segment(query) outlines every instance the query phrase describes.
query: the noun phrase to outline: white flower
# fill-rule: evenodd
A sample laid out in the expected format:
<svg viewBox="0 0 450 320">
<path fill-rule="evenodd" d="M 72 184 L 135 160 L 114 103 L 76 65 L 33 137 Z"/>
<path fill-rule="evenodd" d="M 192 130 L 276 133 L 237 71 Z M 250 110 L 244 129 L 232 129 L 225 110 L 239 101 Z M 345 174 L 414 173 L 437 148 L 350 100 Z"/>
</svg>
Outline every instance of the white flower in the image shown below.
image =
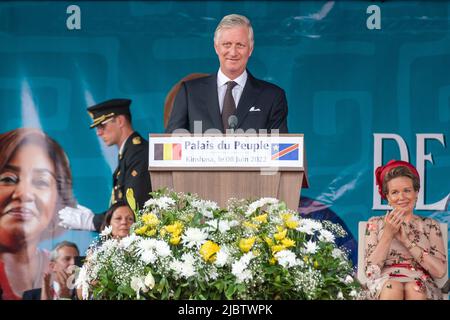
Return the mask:
<svg viewBox="0 0 450 320">
<path fill-rule="evenodd" d="M 301 219 L 299 225 L 296 229 L 298 231 L 306 233 L 312 235 L 314 234 L 314 232 L 322 229 L 322 225 L 320 222 L 309 219 Z"/>
<path fill-rule="evenodd" d="M 339 300 L 343 300 L 344 298 L 343 294 L 340 290 L 337 295 L 337 299 Z"/>
<path fill-rule="evenodd" d="M 131 244 L 133 244 L 138 238 L 138 236 L 134 234 L 132 234 L 126 237 L 121 239 L 119 245 L 119 247 L 125 249 L 123 250 L 127 250 Z"/>
<path fill-rule="evenodd" d="M 155 280 L 151 272 L 149 272 L 146 277 L 145 276 L 144 282 L 147 288 L 148 287 L 149 289 L 153 289 L 153 288 L 155 284 Z"/>
<path fill-rule="evenodd" d="M 217 230 L 218 229 L 218 225 L 219 221 L 218 219 L 210 219 L 212 220 L 207 220 L 206 223 L 209 227 L 208 230 L 209 232 L 213 232 Z"/>
<path fill-rule="evenodd" d="M 157 257 L 153 251 L 142 251 L 140 254 L 140 259 L 146 264 L 152 264 L 156 262 Z"/>
<path fill-rule="evenodd" d="M 215 265 L 219 267 L 223 267 L 228 261 L 229 257 L 229 253 L 227 247 L 223 246 L 217 253 L 215 262 L 214 263 Z"/>
<path fill-rule="evenodd" d="M 191 248 L 195 246 L 199 247 L 205 242 L 208 237 L 208 233 L 206 230 L 197 228 L 187 228 L 182 237 L 182 243 L 186 245 L 187 248 Z"/>
<path fill-rule="evenodd" d="M 220 233 L 225 233 L 231 229 L 231 227 L 235 226 L 235 223 L 239 223 L 236 221 L 231 221 L 214 219 L 206 222 L 206 224 L 208 224 L 210 226 L 208 230 L 211 232 L 213 232 L 217 230 L 219 230 Z"/>
<path fill-rule="evenodd" d="M 195 263 L 195 259 L 194 256 L 190 253 L 184 253 L 181 258 L 183 261 L 192 265 Z"/>
<path fill-rule="evenodd" d="M 299 261 L 296 257 L 295 253 L 289 250 L 281 250 L 274 255 L 277 259 L 279 264 L 283 266 L 285 268 L 293 267 L 299 265 Z"/>
<path fill-rule="evenodd" d="M 169 245 L 165 242 L 161 240 L 157 240 L 155 244 L 156 254 L 161 257 L 163 258 L 168 256 L 171 255 L 171 251 Z"/>
<path fill-rule="evenodd" d="M 349 296 L 354 297 L 354 298 L 358 296 L 358 292 L 357 291 L 353 289 L 349 294 Z"/>
<path fill-rule="evenodd" d="M 77 277 L 75 282 L 75 286 L 82 289 L 82 298 L 83 300 L 87 300 L 89 296 L 89 287 L 88 274 L 88 270 L 87 265 L 83 265 L 80 270 Z"/>
<path fill-rule="evenodd" d="M 267 204 L 276 204 L 280 201 L 279 200 L 275 198 L 265 197 L 267 198 L 262 198 L 256 201 L 255 201 L 249 205 L 247 210 L 246 211 L 245 215 L 248 216 L 255 212 L 257 209 L 262 207 Z"/>
<path fill-rule="evenodd" d="M 112 232 L 112 226 L 106 226 L 102 232 L 100 234 L 101 237 L 108 237 Z"/>
<path fill-rule="evenodd" d="M 130 285 L 133 290 L 135 290 L 138 300 L 140 297 L 140 291 L 143 291 L 144 293 L 148 291 L 148 289 L 145 284 L 144 280 L 140 277 L 133 276 L 131 279 L 131 281 Z"/>
<path fill-rule="evenodd" d="M 305 252 L 311 254 L 317 253 L 316 252 L 318 248 L 316 243 L 310 240 L 305 244 Z"/>
<path fill-rule="evenodd" d="M 183 254 L 183 255 L 180 260 L 176 260 L 176 259 L 171 262 L 169 267 L 178 275 L 187 279 L 188 278 L 196 275 L 196 271 L 194 265 L 195 260 L 193 256 L 190 254 Z"/>
<path fill-rule="evenodd" d="M 192 203 L 192 204 L 202 215 L 206 217 L 211 218 L 213 217 L 213 215 L 212 211 L 217 209 L 219 208 L 216 202 L 211 201 L 207 200 L 194 200 Z"/>
<path fill-rule="evenodd" d="M 175 200 L 174 200 L 171 198 L 164 196 L 163 197 L 156 199 L 149 199 L 149 200 L 145 202 L 144 207 L 151 207 L 152 205 L 164 210 L 167 209 L 175 204 Z"/>
<path fill-rule="evenodd" d="M 138 248 L 138 252 L 140 255 L 140 259 L 147 264 L 154 263 L 158 257 L 163 258 L 171 255 L 171 251 L 169 246 L 166 242 L 162 240 L 150 239 L 142 239 L 137 244 Z"/>
<path fill-rule="evenodd" d="M 338 258 L 342 258 L 343 256 L 343 251 L 341 249 L 335 248 L 334 248 L 331 254 L 332 254 L 333 258 L 338 259 Z"/>
<path fill-rule="evenodd" d="M 333 242 L 334 242 L 335 238 L 333 234 L 329 231 L 324 229 L 322 230 L 320 230 L 320 232 L 319 237 L 318 237 L 320 241 Z"/>
<path fill-rule="evenodd" d="M 354 280 L 352 276 L 351 275 L 347 275 L 343 282 L 346 284 L 349 284 L 353 282 Z"/>
<path fill-rule="evenodd" d="M 232 273 L 237 279 L 237 283 L 241 283 L 251 279 L 252 277 L 251 271 L 247 268 L 250 262 L 254 257 L 253 253 L 251 252 L 247 252 L 249 253 L 244 254 L 240 259 L 232 264 Z"/>
</svg>

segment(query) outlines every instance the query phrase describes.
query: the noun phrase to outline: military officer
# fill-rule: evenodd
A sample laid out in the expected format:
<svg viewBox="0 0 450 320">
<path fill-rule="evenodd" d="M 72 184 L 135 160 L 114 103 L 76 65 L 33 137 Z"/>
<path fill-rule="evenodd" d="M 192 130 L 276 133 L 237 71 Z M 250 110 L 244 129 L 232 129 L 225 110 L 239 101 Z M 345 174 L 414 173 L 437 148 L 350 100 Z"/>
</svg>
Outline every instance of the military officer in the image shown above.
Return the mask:
<svg viewBox="0 0 450 320">
<path fill-rule="evenodd" d="M 96 133 L 104 142 L 108 146 L 116 145 L 119 149 L 119 156 L 118 165 L 113 174 L 113 187 L 110 201 L 110 205 L 125 199 L 127 190 L 130 188 L 134 191 L 134 196 L 139 208 L 143 207 L 145 202 L 149 199 L 149 192 L 151 192 L 151 187 L 150 176 L 148 170 L 148 142 L 137 132 L 132 127 L 130 108 L 131 100 L 127 99 L 112 99 L 87 108 L 89 114 L 93 121 L 90 127 L 96 129 Z M 60 225 L 66 228 L 99 231 L 104 219 L 104 213 L 100 214 L 95 214 L 89 209 L 81 205 L 76 208 L 67 207 L 59 211 L 59 215 L 61 220 Z"/>
</svg>

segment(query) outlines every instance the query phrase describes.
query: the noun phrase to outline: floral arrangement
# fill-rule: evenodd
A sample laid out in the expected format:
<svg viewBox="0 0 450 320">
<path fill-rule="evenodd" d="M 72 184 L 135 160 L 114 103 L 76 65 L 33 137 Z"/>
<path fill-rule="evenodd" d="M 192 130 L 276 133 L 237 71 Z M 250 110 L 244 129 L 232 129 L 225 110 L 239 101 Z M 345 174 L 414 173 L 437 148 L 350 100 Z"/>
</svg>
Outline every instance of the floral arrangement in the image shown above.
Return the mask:
<svg viewBox="0 0 450 320">
<path fill-rule="evenodd" d="M 146 202 L 143 210 L 136 210 L 136 222 L 132 227 L 132 234 L 120 240 L 110 238 L 109 229 L 102 233 L 100 243 L 92 248 L 78 278 L 78 285 L 82 288 L 83 298 L 104 299 L 356 299 L 360 293 L 360 287 L 354 276 L 354 271 L 345 251 L 335 245 L 334 238 L 346 236 L 341 226 L 327 221 L 322 222 L 299 217 L 297 212 L 287 209 L 285 204 L 273 198 L 263 198 L 256 201 L 230 199 L 227 209 L 222 209 L 214 202 L 201 199 L 195 195 L 174 192 L 164 189 L 152 193 L 152 198 Z M 134 206 L 132 196 L 127 194 L 130 203 Z"/>
</svg>

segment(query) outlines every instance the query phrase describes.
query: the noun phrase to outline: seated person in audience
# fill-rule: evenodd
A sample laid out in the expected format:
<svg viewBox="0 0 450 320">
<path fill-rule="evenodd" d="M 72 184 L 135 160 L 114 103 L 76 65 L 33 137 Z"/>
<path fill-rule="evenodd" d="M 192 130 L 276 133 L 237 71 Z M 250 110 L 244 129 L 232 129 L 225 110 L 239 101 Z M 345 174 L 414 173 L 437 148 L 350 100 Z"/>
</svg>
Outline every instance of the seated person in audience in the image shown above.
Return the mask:
<svg viewBox="0 0 450 320">
<path fill-rule="evenodd" d="M 129 235 L 130 229 L 132 225 L 135 221 L 135 217 L 133 212 L 129 206 L 127 205 L 125 201 L 119 201 L 110 207 L 105 216 L 105 220 L 101 228 L 103 232 L 107 227 L 111 227 L 111 235 L 113 238 L 120 239 L 125 237 Z"/>
<path fill-rule="evenodd" d="M 74 271 L 75 259 L 79 254 L 79 250 L 76 244 L 68 241 L 63 241 L 56 245 L 56 246 L 51 253 L 50 258 L 50 266 L 51 272 L 45 273 L 42 283 L 42 288 L 39 288 L 25 291 L 23 295 L 23 300 L 50 300 L 71 299 L 75 297 L 74 282 L 70 278 Z"/>
<path fill-rule="evenodd" d="M 367 285 L 369 299 L 392 300 L 411 300 L 442 299 L 442 294 L 433 279 L 441 278 L 446 274 L 447 260 L 445 248 L 439 223 L 433 219 L 418 216 L 414 213 L 414 209 L 420 187 L 420 177 L 415 167 L 404 161 L 391 160 L 385 165 L 377 168 L 375 174 L 377 183 L 381 197 L 387 200 L 392 209 L 383 216 L 373 217 L 368 221 L 365 235 L 366 239 L 365 252 L 365 269 L 368 280 Z"/>
<path fill-rule="evenodd" d="M 101 234 L 102 240 L 113 238 L 119 240 L 126 237 L 130 234 L 130 229 L 132 225 L 135 221 L 135 217 L 133 212 L 129 206 L 127 205 L 125 201 L 118 201 L 110 207 L 105 216 L 104 222 L 101 228 Z M 89 260 L 93 250 L 102 244 L 101 241 L 88 251 L 87 257 L 85 263 L 89 263 Z M 78 299 L 82 300 L 82 291 L 81 287 L 77 287 L 77 295 Z"/>
</svg>

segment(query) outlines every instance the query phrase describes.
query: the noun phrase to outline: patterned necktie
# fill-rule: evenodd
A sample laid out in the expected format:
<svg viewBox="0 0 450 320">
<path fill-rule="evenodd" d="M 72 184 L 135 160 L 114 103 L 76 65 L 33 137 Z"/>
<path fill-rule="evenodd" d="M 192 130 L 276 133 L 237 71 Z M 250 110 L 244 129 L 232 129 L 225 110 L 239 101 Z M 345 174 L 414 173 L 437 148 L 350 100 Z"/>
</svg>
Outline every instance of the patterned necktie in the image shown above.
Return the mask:
<svg viewBox="0 0 450 320">
<path fill-rule="evenodd" d="M 228 83 L 227 81 L 227 89 L 224 98 L 223 102 L 222 115 L 222 120 L 224 131 L 229 128 L 228 122 L 228 118 L 233 114 L 235 113 L 236 107 L 234 99 L 232 95 L 232 90 L 237 84 L 237 83 L 233 81 L 229 81 Z"/>
</svg>

